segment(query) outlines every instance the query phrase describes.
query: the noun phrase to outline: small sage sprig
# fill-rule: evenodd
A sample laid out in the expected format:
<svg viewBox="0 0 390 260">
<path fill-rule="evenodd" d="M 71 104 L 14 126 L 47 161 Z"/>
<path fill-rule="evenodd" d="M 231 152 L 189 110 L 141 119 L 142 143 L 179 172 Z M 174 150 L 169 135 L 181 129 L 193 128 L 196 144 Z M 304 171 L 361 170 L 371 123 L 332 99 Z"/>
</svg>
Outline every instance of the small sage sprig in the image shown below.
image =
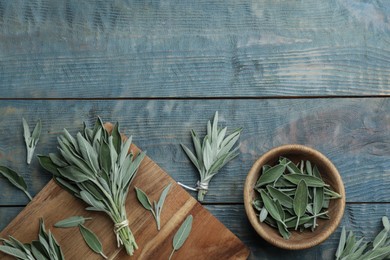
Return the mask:
<svg viewBox="0 0 390 260">
<path fill-rule="evenodd" d="M 313 166 L 310 161 L 302 161 L 297 164 L 286 158 L 280 157 L 278 163 L 273 166 L 267 165 L 263 166 L 262 173 L 256 183 L 254 188 L 260 195 L 252 202 L 253 206 L 259 213 L 259 221 L 264 222 L 271 226 L 277 228 L 281 236 L 285 239 L 289 239 L 291 235 L 289 229 L 293 229 L 302 231 L 310 227 L 312 231 L 318 226 L 317 222 L 317 218 L 328 219 L 329 217 L 327 209 L 328 208 L 330 199 L 335 199 L 340 198 L 339 194 L 331 189 L 330 186 L 323 181 L 317 166 Z"/>
<path fill-rule="evenodd" d="M 371 243 L 363 242 L 364 238 L 358 240 L 352 231 L 349 232 L 348 237 L 344 226 L 342 229 L 337 250 L 335 255 L 337 260 L 378 260 L 385 259 L 390 256 L 390 224 L 388 218 L 385 216 L 381 218 L 384 228 L 381 232 L 380 231 Z"/>
<path fill-rule="evenodd" d="M 57 223 L 54 224 L 54 227 L 59 228 L 65 228 L 76 227 L 79 225 L 84 224 L 87 220 L 91 220 L 93 218 L 86 218 L 82 216 L 74 216 L 67 218 L 57 222 Z"/>
<path fill-rule="evenodd" d="M 153 215 L 156 221 L 157 225 L 157 229 L 160 230 L 161 227 L 160 222 L 160 218 L 162 209 L 167 195 L 172 184 L 168 184 L 164 189 L 161 194 L 159 199 L 158 202 L 154 201 L 153 203 L 154 207 L 154 210 L 152 204 L 149 199 L 145 192 L 140 189 L 136 187 L 135 188 L 137 197 L 139 201 L 143 206 L 146 209 L 150 211 Z"/>
<path fill-rule="evenodd" d="M 9 168 L 4 166 L 0 166 L 0 174 L 6 178 L 12 184 L 19 189 L 23 191 L 30 200 L 32 200 L 32 196 L 30 194 L 27 189 L 27 185 L 23 177 L 13 170 Z"/>
<path fill-rule="evenodd" d="M 198 200 L 203 201 L 204 197 L 208 190 L 209 183 L 213 176 L 216 175 L 221 168 L 238 155 L 238 146 L 231 150 L 239 138 L 242 128 L 237 129 L 231 134 L 225 137 L 227 129 L 218 127 L 218 110 L 215 114 L 213 122 L 208 121 L 207 126 L 207 133 L 202 143 L 193 129 L 191 134 L 195 150 L 195 154 L 186 146 L 182 143 L 181 145 L 186 154 L 197 169 L 200 175 L 200 179 L 197 184 L 196 190 L 198 190 Z M 187 187 L 185 184 L 181 186 Z"/>
<path fill-rule="evenodd" d="M 92 231 L 81 224 L 79 224 L 79 228 L 80 232 L 81 233 L 83 238 L 86 243 L 90 248 L 92 250 L 96 253 L 101 255 L 103 258 L 107 259 L 107 257 L 103 252 L 102 245 L 98 237 Z"/>
<path fill-rule="evenodd" d="M 89 128 L 84 125 L 84 130 L 80 132 L 74 138 L 65 128 L 62 135 L 58 137 L 59 150 L 60 154 L 51 153 L 47 156 L 38 156 L 41 166 L 53 174 L 54 178 L 59 185 L 83 201 L 88 205 L 87 210 L 104 212 L 111 218 L 114 224 L 114 231 L 117 241 L 117 246 L 124 245 L 127 254 L 131 255 L 138 247 L 132 232 L 129 227 L 125 205 L 126 200 L 130 185 L 135 176 L 142 161 L 145 156 L 143 152 L 136 154 L 129 152 L 132 141 L 130 136 L 125 142 L 120 135 L 118 122 L 113 128 L 111 134 L 106 130 L 102 122 L 99 117 L 93 128 Z"/>
<path fill-rule="evenodd" d="M 193 216 L 191 215 L 189 215 L 182 224 L 174 236 L 173 241 L 173 249 L 169 257 L 169 260 L 171 259 L 175 251 L 179 250 L 187 239 L 191 231 L 192 227 Z"/>
<path fill-rule="evenodd" d="M 39 120 L 31 134 L 30 129 L 27 122 L 24 118 L 22 118 L 24 131 L 24 137 L 27 150 L 27 164 L 30 164 L 35 150 L 37 144 L 40 136 L 41 130 L 41 120 Z"/>
<path fill-rule="evenodd" d="M 9 239 L 0 239 L 4 245 L 0 245 L 0 250 L 6 254 L 16 257 L 17 259 L 28 260 L 63 260 L 65 259 L 61 249 L 59 245 L 50 231 L 46 232 L 43 220 L 41 218 L 40 223 L 38 240 L 35 240 L 28 244 L 21 243 L 21 242 L 9 235 Z"/>
</svg>

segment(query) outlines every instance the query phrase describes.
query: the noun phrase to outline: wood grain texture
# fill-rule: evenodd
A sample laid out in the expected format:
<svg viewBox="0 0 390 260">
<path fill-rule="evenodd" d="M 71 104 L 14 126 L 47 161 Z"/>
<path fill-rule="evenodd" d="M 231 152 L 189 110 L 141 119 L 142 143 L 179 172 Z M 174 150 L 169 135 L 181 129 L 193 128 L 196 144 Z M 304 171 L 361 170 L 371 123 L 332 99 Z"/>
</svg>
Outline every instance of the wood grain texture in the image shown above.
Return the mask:
<svg viewBox="0 0 390 260">
<path fill-rule="evenodd" d="M 390 204 L 348 204 L 344 216 L 343 220 L 336 232 L 320 245 L 307 250 L 295 251 L 283 250 L 272 246 L 258 236 L 247 219 L 243 205 L 206 205 L 205 207 L 227 227 L 234 233 L 250 248 L 251 252 L 249 259 L 281 260 L 286 259 L 300 260 L 304 258 L 313 259 L 333 260 L 337 246 L 342 226 L 345 226 L 347 230 L 352 230 L 357 236 L 362 237 L 364 236 L 366 241 L 372 241 L 375 236 L 381 229 L 381 217 L 385 215 L 390 216 Z M 11 220 L 24 208 L 16 207 L 11 209 L 0 206 L 0 219 Z M 9 222 L 6 223 L 0 222 L 0 230 L 2 230 Z M 47 226 L 52 230 L 55 228 Z"/>
<path fill-rule="evenodd" d="M 190 235 L 186 242 L 175 254 L 174 259 L 190 258 L 195 259 L 246 259 L 250 252 L 238 238 L 206 210 L 180 186 L 149 158 L 145 156 L 135 179 L 130 187 L 126 203 L 126 210 L 130 226 L 139 248 L 135 252 L 133 257 L 128 256 L 124 250 L 117 248 L 112 222 L 106 214 L 86 211 L 84 203 L 61 188 L 52 180 L 45 186 L 42 190 L 10 224 L 0 233 L 0 237 L 7 237 L 11 235 L 18 238 L 23 242 L 29 242 L 37 238 L 38 222 L 39 218 L 43 218 L 48 228 L 58 221 L 73 216 L 93 217 L 93 221 L 88 221 L 85 225 L 96 233 L 103 245 L 105 255 L 112 259 L 148 259 L 167 258 L 172 250 L 173 238 L 177 230 L 188 215 L 193 215 L 194 218 Z M 82 238 L 75 229 L 52 228 L 52 232 L 64 252 L 65 259 L 97 259 L 97 255 L 87 247 Z M 161 231 L 157 230 L 155 220 L 152 215 L 141 206 L 136 197 L 133 187 L 140 187 L 152 200 L 157 200 L 162 189 L 169 183 L 173 183 L 164 204 L 164 209 L 161 216 Z M 0 253 L 0 259 L 6 258 L 4 254 Z"/>
<path fill-rule="evenodd" d="M 25 117 L 32 126 L 40 117 L 43 125 L 40 141 L 37 146 L 36 154 L 45 154 L 56 151 L 57 143 L 56 138 L 65 126 L 73 134 L 82 129 L 82 122 L 92 125 L 99 115 L 104 121 L 119 122 L 128 135 L 133 135 L 135 143 L 141 148 L 176 180 L 189 185 L 195 185 L 198 174 L 180 147 L 181 142 L 191 147 L 190 130 L 195 129 L 200 135 L 204 135 L 206 122 L 213 117 L 215 110 L 219 110 L 221 125 L 226 125 L 229 132 L 239 126 L 244 129 L 240 138 L 240 156 L 225 166 L 211 181 L 209 191 L 205 198 L 205 202 L 222 203 L 243 203 L 242 195 L 245 178 L 251 167 L 258 157 L 273 147 L 290 143 L 304 144 L 318 150 L 330 159 L 339 171 L 345 185 L 348 202 L 390 202 L 388 188 L 390 184 L 390 115 L 390 100 L 383 98 L 343 98 L 339 99 L 287 99 L 243 100 L 170 100 L 86 101 L 0 101 L 0 164 L 13 168 L 25 177 L 31 194 L 36 194 L 49 180 L 50 176 L 41 169 L 35 159 L 29 167 L 25 162 L 25 147 L 23 139 L 21 118 Z M 27 200 L 24 195 L 6 182 L 0 179 L 0 205 L 25 205 Z M 364 190 L 375 190 L 375 192 L 360 192 Z"/>
<path fill-rule="evenodd" d="M 0 82 L 2 98 L 125 97 L 224 97 L 229 96 L 266 97 L 270 96 L 389 95 L 390 91 L 390 21 L 390 3 L 385 0 L 371 2 L 346 0 L 283 1 L 188 1 L 113 1 L 43 0 L 39 1 L 19 0 L 2 0 L 0 4 Z"/>
</svg>

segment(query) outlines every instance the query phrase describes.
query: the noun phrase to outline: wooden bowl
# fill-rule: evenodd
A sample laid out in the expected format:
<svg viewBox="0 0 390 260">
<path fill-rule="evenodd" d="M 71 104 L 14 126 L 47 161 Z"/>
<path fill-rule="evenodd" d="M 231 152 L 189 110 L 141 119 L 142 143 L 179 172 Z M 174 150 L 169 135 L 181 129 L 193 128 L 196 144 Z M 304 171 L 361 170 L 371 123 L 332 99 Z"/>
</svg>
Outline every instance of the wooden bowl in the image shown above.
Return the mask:
<svg viewBox="0 0 390 260">
<path fill-rule="evenodd" d="M 321 243 L 329 237 L 337 228 L 343 216 L 345 205 L 345 192 L 343 183 L 338 171 L 328 158 L 319 152 L 311 148 L 301 145 L 291 144 L 293 145 L 286 145 L 274 148 L 266 153 L 257 160 L 252 167 L 247 176 L 244 188 L 244 200 L 246 213 L 251 224 L 259 235 L 268 242 L 280 248 L 294 250 L 306 249 L 312 247 Z M 291 235 L 288 241 L 279 234 L 278 230 L 265 223 L 260 222 L 252 205 L 253 199 L 258 195 L 254 188 L 255 184 L 261 173 L 262 166 L 266 164 L 275 166 L 280 156 L 285 157 L 296 163 L 302 160 L 309 160 L 313 165 L 317 165 L 324 182 L 330 185 L 332 189 L 340 194 L 343 198 L 330 200 L 329 208 L 328 208 L 330 219 L 328 220 L 318 219 L 318 226 L 313 233 L 310 229 L 301 232 L 291 230 Z"/>
</svg>

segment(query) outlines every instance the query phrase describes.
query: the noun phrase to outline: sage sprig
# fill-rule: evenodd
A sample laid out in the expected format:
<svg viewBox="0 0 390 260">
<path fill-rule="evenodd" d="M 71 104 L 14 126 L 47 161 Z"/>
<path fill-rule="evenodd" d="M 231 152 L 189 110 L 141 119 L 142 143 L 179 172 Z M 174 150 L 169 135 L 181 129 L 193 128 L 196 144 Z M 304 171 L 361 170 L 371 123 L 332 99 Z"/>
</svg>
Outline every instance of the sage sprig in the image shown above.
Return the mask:
<svg viewBox="0 0 390 260">
<path fill-rule="evenodd" d="M 98 237 L 92 231 L 81 224 L 79 224 L 79 228 L 80 232 L 81 233 L 84 240 L 88 246 L 92 250 L 96 253 L 101 255 L 103 258 L 107 259 L 107 257 L 103 252 L 102 245 Z"/>
<path fill-rule="evenodd" d="M 384 228 L 381 232 L 380 231 L 371 243 L 363 242 L 364 239 L 362 238 L 358 240 L 352 231 L 349 232 L 348 237 L 344 226 L 343 228 L 340 236 L 339 243 L 335 256 L 336 256 L 336 260 L 380 260 L 390 256 L 390 238 L 389 234 L 390 230 L 390 226 L 388 218 L 385 216 L 381 218 Z"/>
<path fill-rule="evenodd" d="M 200 179 L 197 183 L 196 191 L 198 189 L 198 200 L 203 201 L 204 197 L 208 190 L 209 183 L 213 176 L 216 175 L 221 168 L 238 155 L 238 146 L 231 150 L 238 140 L 242 129 L 240 128 L 234 131 L 229 135 L 225 137 L 228 128 L 220 128 L 218 125 L 218 110 L 215 114 L 213 122 L 208 121 L 207 126 L 207 133 L 202 142 L 200 140 L 195 131 L 193 129 L 191 132 L 192 139 L 195 150 L 195 154 L 186 146 L 182 143 L 181 145 L 185 153 L 197 169 L 200 175 Z"/>
<path fill-rule="evenodd" d="M 169 260 L 171 259 L 175 251 L 179 250 L 187 239 L 191 231 L 192 227 L 193 216 L 191 215 L 189 215 L 182 224 L 174 236 L 173 241 L 173 249 L 169 257 Z"/>
<path fill-rule="evenodd" d="M 57 222 L 54 225 L 54 227 L 59 228 L 65 228 L 76 227 L 83 224 L 88 220 L 90 220 L 93 218 L 86 218 L 82 216 L 74 216 L 67 218 Z"/>
<path fill-rule="evenodd" d="M 35 240 L 28 244 L 22 243 L 15 238 L 9 235 L 9 239 L 0 239 L 4 245 L 0 245 L 0 250 L 6 254 L 16 257 L 17 259 L 28 260 L 63 260 L 65 259 L 61 249 L 58 243 L 55 239 L 51 232 L 46 232 L 44 222 L 41 218 L 40 223 L 38 239 L 39 240 Z"/>
<path fill-rule="evenodd" d="M 156 221 L 157 225 L 157 229 L 160 230 L 161 226 L 160 221 L 161 212 L 167 195 L 172 184 L 168 184 L 163 190 L 157 203 L 156 201 L 153 202 L 154 208 L 153 208 L 152 204 L 149 199 L 145 192 L 140 189 L 136 187 L 135 188 L 137 197 L 139 201 L 143 206 L 146 209 L 150 211 L 153 215 Z"/>
<path fill-rule="evenodd" d="M 32 196 L 30 194 L 27 189 L 27 185 L 23 177 L 13 170 L 5 166 L 0 166 L 0 174 L 4 177 L 12 184 L 19 189 L 23 191 L 30 200 L 32 200 Z"/>
<path fill-rule="evenodd" d="M 41 120 L 39 120 L 31 134 L 30 129 L 27 122 L 24 118 L 22 118 L 24 131 L 24 136 L 27 152 L 27 164 L 30 164 L 35 150 L 37 144 L 39 140 L 40 135 L 42 126 L 41 125 Z"/>
<path fill-rule="evenodd" d="M 128 224 L 125 204 L 130 184 L 134 178 L 142 161 L 145 156 L 143 152 L 136 154 L 132 152 L 128 153 L 133 139 L 130 136 L 124 143 L 121 137 L 118 122 L 113 128 L 111 135 L 104 127 L 102 122 L 99 117 L 94 127 L 90 129 L 84 125 L 84 130 L 80 132 L 74 138 L 65 128 L 62 135 L 58 137 L 59 150 L 60 154 L 51 153 L 47 156 L 38 156 L 41 166 L 52 173 L 54 178 L 59 185 L 89 205 L 86 209 L 92 211 L 101 211 L 107 214 L 112 220 L 114 224 L 114 230 L 117 240 L 118 248 L 121 244 L 125 247 L 127 254 L 131 255 L 138 247 Z"/>
<path fill-rule="evenodd" d="M 275 166 L 265 165 L 262 170 L 262 173 L 253 188 L 260 194 L 252 203 L 256 211 L 258 211 L 259 221 L 264 222 L 271 226 L 277 228 L 281 236 L 286 239 L 289 239 L 291 235 L 289 229 L 293 229 L 302 231 L 310 227 L 312 231 L 318 226 L 317 219 L 321 218 L 325 219 L 329 218 L 327 209 L 329 204 L 329 200 L 340 198 L 339 194 L 331 189 L 331 187 L 323 181 L 317 166 L 312 165 L 310 161 L 302 161 L 297 164 L 286 158 L 280 157 L 278 162 Z"/>
</svg>

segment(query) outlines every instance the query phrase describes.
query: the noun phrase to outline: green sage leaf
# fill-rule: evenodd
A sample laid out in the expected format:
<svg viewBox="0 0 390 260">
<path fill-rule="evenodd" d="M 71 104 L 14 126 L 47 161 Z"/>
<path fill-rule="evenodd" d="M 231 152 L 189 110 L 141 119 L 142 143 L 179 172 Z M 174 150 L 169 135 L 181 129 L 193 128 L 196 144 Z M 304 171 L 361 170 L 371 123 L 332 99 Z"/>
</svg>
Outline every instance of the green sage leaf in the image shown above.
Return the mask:
<svg viewBox="0 0 390 260">
<path fill-rule="evenodd" d="M 6 254 L 22 259 L 27 259 L 27 255 L 21 250 L 13 247 L 2 245 L 0 245 L 0 251 L 1 251 Z"/>
<path fill-rule="evenodd" d="M 68 179 L 77 183 L 83 182 L 89 180 L 90 178 L 90 176 L 89 176 L 82 171 L 76 166 L 69 166 L 62 168 L 58 168 L 58 170 L 60 174 L 63 178 Z"/>
<path fill-rule="evenodd" d="M 179 228 L 177 232 L 175 234 L 173 240 L 173 251 L 172 251 L 170 256 L 169 259 L 171 259 L 174 252 L 180 249 L 189 236 L 190 232 L 191 232 L 192 226 L 193 216 L 191 215 L 189 215 L 182 224 Z"/>
<path fill-rule="evenodd" d="M 326 184 L 322 181 L 322 180 L 316 177 L 307 175 L 299 174 L 288 174 L 284 176 L 285 179 L 297 185 L 302 180 L 304 180 L 307 186 L 310 187 L 319 187 L 330 186 Z"/>
<path fill-rule="evenodd" d="M 383 229 L 375 238 L 373 242 L 373 248 L 374 250 L 379 247 L 383 246 L 385 244 L 386 240 L 388 237 L 388 231 L 385 229 Z"/>
<path fill-rule="evenodd" d="M 390 224 L 389 219 L 385 216 L 382 217 L 382 222 L 385 229 L 386 230 L 389 232 L 390 230 Z"/>
<path fill-rule="evenodd" d="M 267 185 L 267 189 L 271 196 L 275 199 L 279 201 L 284 207 L 291 208 L 293 207 L 293 199 L 281 191 L 269 185 Z"/>
<path fill-rule="evenodd" d="M 260 222 L 264 222 L 268 215 L 268 212 L 266 208 L 264 207 L 263 207 L 260 212 L 259 217 Z"/>
<path fill-rule="evenodd" d="M 86 220 L 90 220 L 93 218 L 86 218 L 82 216 L 74 216 L 67 218 L 57 222 L 53 225 L 58 228 L 63 228 L 76 227 L 81 224 L 84 224 Z"/>
<path fill-rule="evenodd" d="M 7 167 L 3 166 L 0 166 L 0 174 L 3 176 L 12 184 L 17 188 L 23 191 L 27 196 L 31 201 L 32 199 L 32 197 L 27 190 L 27 185 L 23 177 L 11 169 Z"/>
<path fill-rule="evenodd" d="M 98 237 L 89 229 L 84 226 L 85 225 L 80 224 L 79 227 L 79 229 L 81 233 L 83 238 L 86 243 L 90 248 L 90 249 L 99 254 L 106 259 L 107 259 L 107 256 L 104 255 L 102 245 Z"/>
<path fill-rule="evenodd" d="M 144 208 L 150 211 L 153 211 L 152 205 L 148 197 L 145 192 L 144 192 L 140 189 L 136 187 L 135 187 L 137 198 Z"/>
<path fill-rule="evenodd" d="M 276 204 L 263 189 L 262 191 L 261 189 L 260 194 L 262 199 L 264 203 L 264 205 L 270 215 L 277 221 L 283 222 L 282 218 L 279 213 L 279 211 L 276 205 Z"/>
<path fill-rule="evenodd" d="M 306 210 L 308 202 L 308 191 L 306 183 L 303 179 L 298 184 L 296 192 L 293 201 L 293 208 L 295 213 L 297 217 L 297 223 L 295 229 L 297 229 L 298 228 L 299 220 L 304 214 Z"/>
<path fill-rule="evenodd" d="M 256 183 L 255 187 L 257 188 L 269 183 L 271 183 L 278 179 L 284 172 L 285 170 L 285 165 L 278 165 L 280 164 L 276 165 L 267 170 L 266 172 L 262 173 L 260 177 Z"/>
</svg>

